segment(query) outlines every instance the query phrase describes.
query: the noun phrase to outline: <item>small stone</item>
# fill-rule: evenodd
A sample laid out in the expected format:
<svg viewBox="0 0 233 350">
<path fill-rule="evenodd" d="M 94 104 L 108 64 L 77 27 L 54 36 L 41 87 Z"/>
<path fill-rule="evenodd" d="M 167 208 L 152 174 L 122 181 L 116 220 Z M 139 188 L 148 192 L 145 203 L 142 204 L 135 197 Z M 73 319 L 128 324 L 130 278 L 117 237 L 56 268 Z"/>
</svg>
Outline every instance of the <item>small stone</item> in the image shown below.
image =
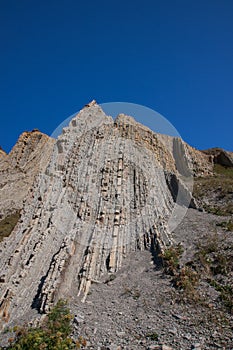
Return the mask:
<svg viewBox="0 0 233 350">
<path fill-rule="evenodd" d="M 177 335 L 177 329 L 175 328 L 173 329 L 169 329 L 169 333 L 176 335 Z"/>
<path fill-rule="evenodd" d="M 123 337 L 125 334 L 125 332 L 123 331 L 117 331 L 116 333 L 117 337 Z"/>
<path fill-rule="evenodd" d="M 84 316 L 82 315 L 75 315 L 74 320 L 75 323 L 78 324 L 85 322 L 84 321 Z"/>
<path fill-rule="evenodd" d="M 113 343 L 109 345 L 108 348 L 110 350 L 121 350 L 121 346 L 116 345 L 116 344 Z"/>
<path fill-rule="evenodd" d="M 173 317 L 179 320 L 184 320 L 187 318 L 183 316 L 178 314 L 172 314 Z"/>
<path fill-rule="evenodd" d="M 190 340 L 192 336 L 190 335 L 192 334 L 188 333 L 184 335 L 184 338 L 188 340 Z"/>
<path fill-rule="evenodd" d="M 161 346 L 159 345 L 149 345 L 147 349 L 148 350 L 160 350 L 161 348 Z"/>
</svg>

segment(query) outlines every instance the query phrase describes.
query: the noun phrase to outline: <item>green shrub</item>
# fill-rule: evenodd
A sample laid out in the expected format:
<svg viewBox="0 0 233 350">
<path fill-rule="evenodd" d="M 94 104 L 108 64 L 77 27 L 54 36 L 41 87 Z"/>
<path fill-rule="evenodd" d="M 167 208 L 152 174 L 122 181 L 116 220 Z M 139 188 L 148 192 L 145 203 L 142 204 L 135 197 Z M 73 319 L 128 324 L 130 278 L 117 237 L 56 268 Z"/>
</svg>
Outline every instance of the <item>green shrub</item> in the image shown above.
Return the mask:
<svg viewBox="0 0 233 350">
<path fill-rule="evenodd" d="M 186 265 L 181 268 L 179 260 L 183 252 L 183 247 L 179 244 L 175 246 L 172 246 L 165 250 L 161 255 L 163 262 L 165 274 L 166 273 L 173 276 L 172 281 L 173 286 L 177 289 L 183 292 L 186 297 L 190 300 L 198 300 L 198 294 L 196 288 L 199 283 L 200 277 L 198 273 L 190 266 Z"/>
<path fill-rule="evenodd" d="M 178 245 L 169 247 L 170 248 L 165 249 L 163 253 L 159 256 L 162 258 L 164 269 L 166 273 L 172 275 L 172 276 L 176 274 L 176 273 L 179 268 L 179 259 L 183 252 L 183 249 L 181 245 L 179 243 Z"/>
<path fill-rule="evenodd" d="M 224 229 L 228 231 L 233 231 L 233 220 L 229 219 L 231 220 L 220 222 L 221 223 L 216 223 L 216 226 L 222 227 Z"/>
<path fill-rule="evenodd" d="M 15 339 L 12 338 L 8 341 L 12 343 L 7 349 L 10 350 L 40 350 L 44 349 L 53 350 L 67 350 L 76 349 L 86 345 L 85 339 L 81 338 L 80 337 L 78 341 L 74 342 L 70 336 L 71 330 L 71 321 L 74 317 L 70 314 L 66 301 L 60 300 L 54 307 L 48 315 L 45 322 L 42 326 L 36 328 L 30 327 L 14 327 L 15 335 Z"/>
<path fill-rule="evenodd" d="M 214 167 L 214 174 L 217 175 L 226 177 L 230 179 L 230 178 L 233 179 L 233 168 L 231 167 L 226 167 L 219 164 L 215 164 Z"/>
<path fill-rule="evenodd" d="M 177 273 L 173 279 L 174 286 L 177 288 L 182 290 L 189 296 L 195 297 L 196 296 L 195 289 L 197 286 L 199 282 L 199 277 L 198 273 L 188 266 L 183 266 L 185 267 L 181 268 L 179 272 Z"/>
<path fill-rule="evenodd" d="M 204 268 L 207 273 L 212 276 L 220 274 L 227 275 L 231 271 L 232 267 L 232 255 L 231 251 L 233 247 L 231 244 L 224 247 L 224 237 L 216 234 L 210 234 L 209 236 L 205 237 L 202 241 L 197 244 L 197 248 L 196 257 L 201 264 Z"/>
<path fill-rule="evenodd" d="M 225 307 L 229 313 L 233 314 L 233 289 L 230 285 L 226 285 L 224 286 L 214 280 L 210 280 L 209 282 L 211 286 L 212 286 L 216 289 L 215 290 L 219 292 L 219 297 Z"/>
<path fill-rule="evenodd" d="M 20 212 L 18 211 L 8 216 L 2 220 L 0 222 L 0 242 L 2 241 L 4 237 L 8 237 L 11 233 L 18 221 L 20 217 Z"/>
<path fill-rule="evenodd" d="M 217 215 L 224 216 L 233 215 L 233 206 L 231 192 L 232 194 L 233 182 L 233 168 L 226 167 L 216 164 L 215 163 L 214 170 L 214 176 L 198 177 L 194 179 L 194 183 L 193 194 L 195 198 L 201 201 L 205 198 L 211 198 L 210 204 L 202 203 L 204 209 L 208 212 Z"/>
<path fill-rule="evenodd" d="M 153 341 L 158 341 L 159 337 L 157 333 L 155 332 L 150 333 L 146 334 L 146 338 L 147 338 Z"/>
<path fill-rule="evenodd" d="M 216 215 L 221 216 L 228 216 L 233 214 L 233 204 L 231 203 L 226 203 L 219 206 L 215 205 L 209 206 L 211 205 L 203 205 L 203 209 L 204 208 L 206 212 Z"/>
</svg>

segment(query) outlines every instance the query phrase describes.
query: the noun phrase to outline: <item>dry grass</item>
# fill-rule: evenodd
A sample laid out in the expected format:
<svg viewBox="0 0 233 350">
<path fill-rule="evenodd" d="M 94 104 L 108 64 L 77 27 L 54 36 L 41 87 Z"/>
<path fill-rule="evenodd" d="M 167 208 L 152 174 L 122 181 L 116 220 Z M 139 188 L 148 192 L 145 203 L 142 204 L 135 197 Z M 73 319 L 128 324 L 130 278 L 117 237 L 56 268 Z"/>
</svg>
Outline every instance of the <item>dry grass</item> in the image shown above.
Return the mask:
<svg viewBox="0 0 233 350">
<path fill-rule="evenodd" d="M 227 241 L 225 235 L 210 234 L 203 238 L 202 241 L 197 244 L 197 249 L 195 258 L 203 277 L 207 280 L 210 285 L 215 288 L 216 291 L 219 292 L 219 299 L 228 312 L 233 313 L 233 286 L 229 284 L 230 280 L 228 277 L 233 269 L 233 244 Z"/>
<path fill-rule="evenodd" d="M 202 178 L 195 178 L 194 185 L 193 194 L 195 198 L 204 202 L 203 206 L 206 211 L 218 215 L 227 216 L 233 214 L 233 203 L 232 199 L 233 191 L 233 168 L 227 168 L 217 164 L 214 167 L 214 175 Z M 208 199 L 208 204 L 204 203 L 206 198 Z"/>
<path fill-rule="evenodd" d="M 182 267 L 180 265 L 180 258 L 183 252 L 183 247 L 179 244 L 176 246 L 172 246 L 165 250 L 161 256 L 163 261 L 164 268 L 164 272 L 169 275 L 173 276 L 172 280 L 172 284 L 174 287 L 182 292 L 186 299 L 193 300 L 198 300 L 199 296 L 197 291 L 197 287 L 199 283 L 200 277 L 198 273 L 190 266 L 186 265 Z"/>
</svg>

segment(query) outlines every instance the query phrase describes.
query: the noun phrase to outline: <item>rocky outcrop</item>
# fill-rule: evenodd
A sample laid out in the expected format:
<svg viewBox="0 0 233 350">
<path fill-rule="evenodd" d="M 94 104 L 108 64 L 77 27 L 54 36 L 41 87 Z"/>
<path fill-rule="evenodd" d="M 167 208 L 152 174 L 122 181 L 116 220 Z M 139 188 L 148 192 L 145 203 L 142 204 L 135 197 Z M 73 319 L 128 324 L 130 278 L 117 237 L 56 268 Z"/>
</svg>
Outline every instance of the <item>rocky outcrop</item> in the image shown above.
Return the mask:
<svg viewBox="0 0 233 350">
<path fill-rule="evenodd" d="M 9 238 L 4 239 L 0 247 L 0 313 L 3 322 L 21 320 L 32 312 L 46 313 L 54 302 L 60 298 L 79 297 L 84 301 L 92 283 L 101 281 L 103 277 L 119 270 L 126 255 L 137 250 L 150 250 L 155 257 L 172 243 L 171 222 L 177 218 L 177 208 L 190 206 L 195 207 L 189 188 L 192 177 L 192 163 L 197 153 L 181 140 L 156 134 L 149 129 L 138 123 L 132 117 L 121 114 L 115 120 L 105 114 L 94 100 L 76 115 L 58 138 L 54 146 L 52 140 L 37 133 L 23 134 L 18 143 L 9 156 L 12 166 L 12 173 L 6 170 L 6 176 L 12 176 L 12 181 L 4 186 L 19 191 L 20 203 L 24 200 L 19 190 L 20 178 L 19 173 L 25 174 L 23 183 L 29 188 L 27 181 L 29 174 L 38 174 L 33 186 L 29 190 L 20 221 Z M 40 172 L 47 162 L 49 158 L 48 165 L 45 170 Z M 206 169 L 211 172 L 211 164 Z M 207 156 L 203 155 L 203 163 Z M 5 162 L 1 163 L 3 170 Z M 32 147 L 35 151 L 29 152 Z M 196 167 L 200 166 L 202 159 Z"/>
<path fill-rule="evenodd" d="M 1 307 L 3 320 L 21 317 L 33 308 L 42 313 L 47 312 L 51 304 L 60 297 L 68 297 L 70 293 L 80 295 L 84 300 L 92 282 L 101 280 L 103 274 L 115 272 L 120 268 L 122 260 L 127 253 L 137 250 L 148 249 L 156 254 L 170 244 L 172 240 L 168 227 L 168 221 L 174 207 L 174 200 L 166 180 L 166 173 L 177 174 L 175 160 L 156 134 L 142 125 L 135 122 L 133 118 L 120 114 L 115 121 L 110 117 L 106 116 L 96 103 L 91 103 L 82 110 L 70 123 L 56 142 L 49 164 L 45 172 L 40 175 L 28 195 L 20 222 L 9 238 L 4 240 L 1 246 Z M 13 149 L 11 156 L 19 168 L 25 168 L 24 158 Z M 19 142 L 24 142 L 23 137 Z"/>
<path fill-rule="evenodd" d="M 218 148 L 213 148 L 206 150 L 202 151 L 202 153 L 207 155 L 212 158 L 214 163 L 217 164 L 228 167 L 233 167 L 233 153 L 231 152 L 225 151 L 224 149 Z"/>
<path fill-rule="evenodd" d="M 175 160 L 176 168 L 180 175 L 189 178 L 190 176 L 199 177 L 203 177 L 208 176 L 213 174 L 214 160 L 212 155 L 206 154 L 192 147 L 188 144 L 178 137 L 174 137 L 166 135 L 156 134 L 162 142 L 163 142 L 167 149 Z"/>
<path fill-rule="evenodd" d="M 191 164 L 193 173 L 192 173 L 194 177 L 203 177 L 211 175 L 213 175 L 213 168 L 214 166 L 213 157 L 210 156 L 202 153 L 202 152 L 192 147 L 186 143 L 185 144 L 186 153 L 190 156 L 188 156 L 189 162 Z"/>
<path fill-rule="evenodd" d="M 22 209 L 24 199 L 26 198 L 27 194 L 33 183 L 36 176 L 45 169 L 51 154 L 54 142 L 54 140 L 36 130 L 32 132 L 25 132 L 19 137 L 18 141 L 10 153 L 7 155 L 4 151 L 0 151 L 0 219 L 2 219 L 9 215 Z"/>
</svg>

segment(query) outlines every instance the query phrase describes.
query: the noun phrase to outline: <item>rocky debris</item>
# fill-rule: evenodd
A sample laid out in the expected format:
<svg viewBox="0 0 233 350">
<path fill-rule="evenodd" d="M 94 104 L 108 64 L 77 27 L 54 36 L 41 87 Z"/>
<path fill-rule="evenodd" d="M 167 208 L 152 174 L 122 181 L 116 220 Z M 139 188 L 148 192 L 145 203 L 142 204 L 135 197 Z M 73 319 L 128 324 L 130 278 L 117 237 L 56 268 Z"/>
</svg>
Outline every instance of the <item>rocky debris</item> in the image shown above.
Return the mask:
<svg viewBox="0 0 233 350">
<path fill-rule="evenodd" d="M 4 152 L 0 151 L 0 199 L 1 197 L 0 206 L 0 219 L 2 219 L 9 215 L 22 209 L 24 201 L 30 188 L 31 188 L 36 176 L 45 169 L 51 154 L 54 142 L 54 140 L 38 131 L 34 131 L 32 132 L 24 132 L 19 138 L 16 144 L 8 155 Z"/>
<path fill-rule="evenodd" d="M 130 116 L 120 115 L 114 120 L 105 114 L 97 104 L 93 101 L 76 115 L 58 138 L 55 144 L 46 171 L 37 176 L 34 187 L 29 191 L 20 221 L 10 237 L 4 240 L 1 245 L 1 261 L 0 269 L 4 275 L 4 280 L 1 284 L 0 302 L 4 305 L 8 290 L 12 296 L 8 302 L 7 315 L 2 319 L 19 320 L 32 310 L 46 313 L 52 304 L 61 297 L 69 298 L 69 294 L 75 294 L 84 301 L 92 283 L 99 282 L 106 273 L 112 274 L 119 270 L 126 255 L 137 250 L 151 250 L 155 257 L 172 243 L 172 236 L 168 226 L 175 205 L 172 184 L 168 187 L 169 174 L 180 179 L 175 182 L 182 184 L 182 193 L 180 205 L 186 206 L 192 198 L 185 182 L 185 166 L 190 163 L 184 159 L 178 168 L 182 166 L 183 175 L 177 171 L 176 160 L 157 134 L 137 122 Z M 34 139 L 38 140 L 38 131 L 33 133 L 23 135 L 11 153 L 12 165 L 23 172 L 27 167 L 31 168 L 33 163 L 29 162 L 28 155 L 33 156 L 27 149 Z M 180 157 L 184 147 L 178 147 Z M 36 152 L 42 153 L 37 146 Z M 181 144 L 176 139 L 175 144 Z"/>
<path fill-rule="evenodd" d="M 202 282 L 198 290 L 201 296 L 199 300 L 187 300 L 186 295 L 172 287 L 171 277 L 164 275 L 163 269 L 154 263 L 152 254 L 148 251 L 142 251 L 129 254 L 123 261 L 122 268 L 110 277 L 106 274 L 106 279 L 102 283 L 94 284 L 91 289 L 84 304 L 74 295 L 70 300 L 70 307 L 73 314 L 83 315 L 84 322 L 73 328 L 73 337 L 75 338 L 81 335 L 87 340 L 88 349 L 109 349 L 113 347 L 121 349 L 171 349 L 176 350 L 199 349 L 206 350 L 219 348 L 228 350 L 232 349 L 233 338 L 232 334 L 233 320 L 232 315 L 223 312 L 220 303 L 214 290 L 210 293 L 210 286 Z M 214 222 L 220 218 L 209 214 L 202 213 L 195 210 L 189 209 L 185 218 L 182 223 L 174 232 L 174 238 L 176 242 L 180 242 L 184 247 L 184 253 L 181 261 L 181 265 L 193 259 L 197 242 L 202 241 L 207 231 L 214 234 L 216 229 Z M 233 242 L 229 233 L 229 239 Z M 223 234 L 220 229 L 219 234 Z"/>
<path fill-rule="evenodd" d="M 213 158 L 213 162 L 216 164 L 217 164 L 228 167 L 233 167 L 233 152 L 229 152 L 221 148 L 213 148 L 205 150 L 204 150 L 201 152 Z"/>
</svg>

